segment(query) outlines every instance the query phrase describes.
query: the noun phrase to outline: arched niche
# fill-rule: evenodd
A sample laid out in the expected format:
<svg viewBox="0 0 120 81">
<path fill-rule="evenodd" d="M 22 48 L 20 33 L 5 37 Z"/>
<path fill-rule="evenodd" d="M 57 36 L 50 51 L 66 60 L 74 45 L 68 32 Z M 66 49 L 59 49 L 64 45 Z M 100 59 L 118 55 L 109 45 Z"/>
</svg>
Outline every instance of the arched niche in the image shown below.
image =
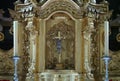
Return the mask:
<svg viewBox="0 0 120 81">
<path fill-rule="evenodd" d="M 65 13 L 61 12 L 56 12 L 58 13 L 55 13 L 49 17 L 46 21 L 46 29 L 45 42 L 46 40 L 45 47 L 45 69 L 50 69 L 55 70 L 53 69 L 66 70 L 75 70 L 75 22 L 70 16 Z"/>
<path fill-rule="evenodd" d="M 55 11 L 46 18 L 44 19 L 40 19 L 40 28 L 39 33 L 40 31 L 39 40 L 39 55 L 40 57 L 39 62 L 41 68 L 40 69 L 41 72 L 45 70 L 74 70 L 80 72 L 81 70 L 81 53 L 83 52 L 82 43 L 82 36 L 81 31 L 82 25 L 82 21 L 81 19 L 77 19 L 72 16 L 72 15 L 65 11 Z M 57 43 L 59 46 L 60 43 L 60 47 L 58 46 L 57 47 Z M 57 52 L 61 51 L 60 52 L 60 53 Z M 56 42 L 60 42 L 58 43 Z M 59 39 L 61 40 L 58 40 Z"/>
</svg>

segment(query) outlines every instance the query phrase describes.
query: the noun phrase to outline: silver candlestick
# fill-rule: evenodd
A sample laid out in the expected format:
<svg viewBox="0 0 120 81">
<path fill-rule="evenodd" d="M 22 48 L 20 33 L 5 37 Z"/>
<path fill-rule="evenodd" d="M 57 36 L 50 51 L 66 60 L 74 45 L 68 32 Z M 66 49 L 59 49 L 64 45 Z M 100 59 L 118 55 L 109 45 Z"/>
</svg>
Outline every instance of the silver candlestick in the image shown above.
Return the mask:
<svg viewBox="0 0 120 81">
<path fill-rule="evenodd" d="M 111 59 L 110 56 L 104 56 L 103 59 L 105 63 L 106 70 L 105 75 L 105 80 L 103 81 L 109 81 L 109 76 L 108 78 L 109 74 L 108 69 L 109 60 Z"/>
<path fill-rule="evenodd" d="M 19 56 L 13 56 L 14 64 L 14 81 L 18 81 L 18 77 L 17 68 L 18 60 L 20 59 Z"/>
</svg>

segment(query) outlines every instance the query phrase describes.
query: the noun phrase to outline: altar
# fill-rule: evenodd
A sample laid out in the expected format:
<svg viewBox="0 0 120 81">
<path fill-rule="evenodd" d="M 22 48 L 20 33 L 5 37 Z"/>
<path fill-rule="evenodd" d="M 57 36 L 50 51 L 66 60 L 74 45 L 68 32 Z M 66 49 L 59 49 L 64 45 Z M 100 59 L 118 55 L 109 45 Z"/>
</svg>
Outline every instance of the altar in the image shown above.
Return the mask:
<svg viewBox="0 0 120 81">
<path fill-rule="evenodd" d="M 104 37 L 103 39 L 104 31 L 104 22 L 106 19 L 106 17 L 109 18 L 110 14 L 107 3 L 103 1 L 101 4 L 96 4 L 95 0 L 77 0 L 77 2 L 76 2 L 72 0 L 49 0 L 41 2 L 34 0 L 25 0 L 23 3 L 19 2 L 20 1 L 16 2 L 15 7 L 15 11 L 11 10 L 9 10 L 11 14 L 14 19 L 14 28 L 16 28 L 17 40 L 15 44 L 19 47 L 17 48 L 13 48 L 17 50 L 15 56 L 20 56 L 20 65 L 21 69 L 22 70 L 18 69 L 19 79 L 21 81 L 102 81 L 103 76 L 102 76 L 100 70 L 101 72 L 102 67 L 101 66 L 102 63 L 101 58 L 103 55 L 103 50 L 104 46 L 103 43 Z"/>
</svg>

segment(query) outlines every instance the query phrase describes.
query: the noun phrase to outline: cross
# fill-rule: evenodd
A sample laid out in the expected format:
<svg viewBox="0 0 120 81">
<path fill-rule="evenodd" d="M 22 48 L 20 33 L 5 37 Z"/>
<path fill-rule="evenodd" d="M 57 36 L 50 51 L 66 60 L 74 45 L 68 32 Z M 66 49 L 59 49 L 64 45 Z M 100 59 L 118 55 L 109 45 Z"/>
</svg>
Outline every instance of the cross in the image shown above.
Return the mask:
<svg viewBox="0 0 120 81">
<path fill-rule="evenodd" d="M 61 40 L 63 38 L 64 40 L 64 37 L 61 37 L 61 32 L 59 31 L 57 32 L 58 36 L 53 39 L 56 39 Z"/>
<path fill-rule="evenodd" d="M 59 54 L 61 54 L 61 39 L 62 41 L 63 37 L 61 37 L 61 32 L 59 30 L 57 33 L 57 37 L 54 37 L 55 40 L 56 38 L 56 45 L 58 53 Z"/>
<path fill-rule="evenodd" d="M 55 40 L 56 38 L 56 43 L 57 51 L 59 55 L 59 64 L 61 61 L 61 47 L 62 49 L 61 40 L 66 38 L 62 37 L 61 36 L 61 32 L 59 30 L 57 33 L 57 37 L 54 37 Z"/>
</svg>

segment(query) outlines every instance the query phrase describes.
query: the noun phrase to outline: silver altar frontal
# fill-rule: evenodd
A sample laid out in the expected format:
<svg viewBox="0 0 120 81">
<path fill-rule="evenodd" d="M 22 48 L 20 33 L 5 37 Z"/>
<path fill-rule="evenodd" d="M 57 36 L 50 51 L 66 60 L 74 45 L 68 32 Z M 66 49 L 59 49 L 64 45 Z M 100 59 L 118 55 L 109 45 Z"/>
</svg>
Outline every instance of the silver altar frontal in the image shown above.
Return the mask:
<svg viewBox="0 0 120 81">
<path fill-rule="evenodd" d="M 58 71 L 52 70 L 48 70 L 46 71 L 41 73 L 40 76 L 40 81 L 80 81 L 80 77 L 78 73 L 72 70 L 56 70 Z"/>
</svg>

